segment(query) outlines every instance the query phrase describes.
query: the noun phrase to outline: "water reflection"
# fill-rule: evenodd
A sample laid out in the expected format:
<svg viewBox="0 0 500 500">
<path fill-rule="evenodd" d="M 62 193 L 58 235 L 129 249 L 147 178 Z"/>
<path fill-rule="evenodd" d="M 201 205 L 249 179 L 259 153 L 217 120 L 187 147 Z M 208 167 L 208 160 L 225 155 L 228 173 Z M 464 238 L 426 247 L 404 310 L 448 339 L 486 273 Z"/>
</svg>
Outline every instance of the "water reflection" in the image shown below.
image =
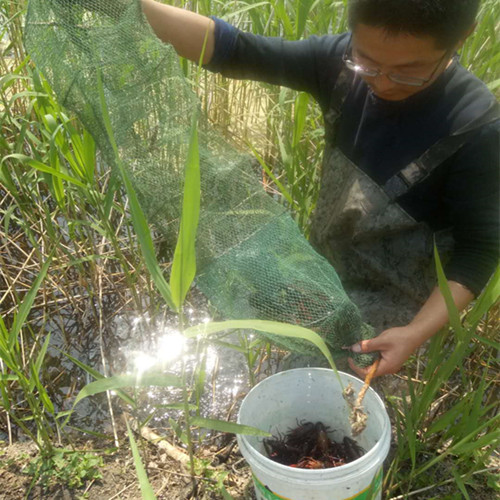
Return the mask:
<svg viewBox="0 0 500 500">
<path fill-rule="evenodd" d="M 191 403 L 199 405 L 200 412 L 204 417 L 226 419 L 235 412 L 235 405 L 249 389 L 248 367 L 245 356 L 238 350 L 219 345 L 204 339 L 186 339 L 179 330 L 176 316 L 156 318 L 145 315 L 131 318 L 116 318 L 117 335 L 123 340 L 120 350 L 123 361 L 122 372 L 133 373 L 139 377 L 149 370 L 180 375 L 184 364 L 189 386 L 194 390 Z M 153 412 L 152 425 L 163 426 L 168 424 L 168 418 L 176 418 L 177 411 L 164 407 L 181 401 L 182 394 L 180 388 L 151 387 L 141 393 L 139 402 L 140 416 L 145 418 Z M 212 321 L 205 310 L 196 310 L 192 308 L 186 310 L 186 326 Z M 239 345 L 239 337 L 235 334 L 223 338 L 224 342 Z"/>
<path fill-rule="evenodd" d="M 52 333 L 50 346 L 46 356 L 45 369 L 52 379 L 57 377 L 58 383 L 54 389 L 54 402 L 58 411 L 70 409 L 75 396 L 85 384 L 92 382 L 94 378 L 60 353 L 64 351 L 99 373 L 104 373 L 101 353 L 105 356 L 108 376 L 128 373 L 140 377 L 149 370 L 180 375 L 184 363 L 189 387 L 193 390 L 191 402 L 197 405 L 203 417 L 233 420 L 242 397 L 249 389 L 249 371 L 246 358 L 242 352 L 214 342 L 201 339 L 187 339 L 181 334 L 177 315 L 166 310 L 158 311 L 154 314 L 118 313 L 118 303 L 112 295 L 103 299 L 107 311 L 101 335 L 97 326 L 90 321 L 82 324 L 75 321 L 73 308 L 59 308 L 56 314 L 40 320 L 46 330 Z M 153 387 L 126 391 L 137 400 L 139 411 L 138 417 L 145 419 L 153 414 L 150 426 L 155 427 L 170 427 L 169 418 L 178 419 L 177 411 L 161 406 L 179 403 L 182 399 L 181 388 Z M 110 433 L 110 418 L 106 394 L 99 394 L 83 400 L 77 405 L 71 419 L 71 425 L 99 432 Z M 185 310 L 184 327 L 211 321 L 208 304 L 203 303 L 203 298 L 197 298 L 196 306 Z M 226 344 L 243 345 L 239 334 L 230 334 L 221 339 Z M 121 409 L 132 410 L 117 396 L 111 399 L 118 415 Z"/>
<path fill-rule="evenodd" d="M 185 347 L 186 343 L 186 339 L 180 332 L 173 330 L 175 331 L 168 332 L 166 331 L 160 338 L 158 342 L 158 347 L 159 355 L 163 362 L 167 363 L 174 360 L 179 357 L 182 353 Z M 164 330 L 168 330 L 167 328 Z"/>
</svg>

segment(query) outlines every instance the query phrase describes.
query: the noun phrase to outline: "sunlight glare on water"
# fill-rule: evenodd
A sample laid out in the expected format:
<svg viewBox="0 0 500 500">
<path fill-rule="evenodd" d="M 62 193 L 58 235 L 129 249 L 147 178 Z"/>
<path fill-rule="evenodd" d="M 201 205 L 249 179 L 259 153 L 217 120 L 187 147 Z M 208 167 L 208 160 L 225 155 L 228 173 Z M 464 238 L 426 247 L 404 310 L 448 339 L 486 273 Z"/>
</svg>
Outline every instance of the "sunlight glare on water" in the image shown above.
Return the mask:
<svg viewBox="0 0 500 500">
<path fill-rule="evenodd" d="M 181 367 L 177 364 L 182 360 L 188 364 L 195 355 L 197 340 L 185 338 L 176 326 L 170 323 L 162 321 L 152 321 L 148 314 L 143 314 L 132 318 L 130 322 L 132 333 L 131 343 L 127 346 L 122 346 L 122 351 L 125 355 L 128 369 L 139 376 L 150 369 L 164 369 L 175 372 Z M 209 345 L 206 351 L 206 371 L 210 374 L 217 364 L 218 352 Z M 186 311 L 188 323 L 208 323 L 212 319 L 205 314 L 199 315 L 191 308 Z"/>
<path fill-rule="evenodd" d="M 193 381 L 201 374 L 203 387 L 198 395 L 201 414 L 213 418 L 225 418 L 233 404 L 249 389 L 248 368 L 245 357 L 241 352 L 216 343 L 211 340 L 187 339 L 180 331 L 177 316 L 163 315 L 151 316 L 146 313 L 132 316 L 115 318 L 115 333 L 122 343 L 119 347 L 123 370 L 140 378 L 147 373 L 167 373 L 179 376 L 184 366 L 188 379 Z M 158 405 L 167 405 L 180 401 L 181 395 L 178 388 L 168 387 L 150 387 L 143 395 L 140 406 L 145 415 Z M 201 307 L 185 309 L 185 326 L 189 326 L 212 321 L 206 309 Z M 175 410 L 161 410 L 156 413 L 153 419 L 158 425 L 163 425 L 166 418 L 175 414 Z M 237 333 L 222 338 L 224 343 L 239 345 L 240 341 Z M 249 334 L 250 341 L 254 339 L 254 334 Z"/>
<path fill-rule="evenodd" d="M 146 343 L 139 349 L 134 349 L 127 352 L 126 357 L 134 372 L 139 375 L 154 368 L 169 368 L 184 355 L 186 357 L 186 347 L 187 339 L 177 330 L 168 326 L 166 326 L 151 332 L 151 343 Z M 134 318 L 133 324 L 137 326 L 142 319 L 149 323 L 148 318 Z"/>
<path fill-rule="evenodd" d="M 136 352 L 133 361 L 134 368 L 134 372 L 139 376 L 148 370 L 152 365 L 156 364 L 156 360 L 154 357 L 142 352 Z"/>
<path fill-rule="evenodd" d="M 158 350 L 157 355 L 163 363 L 167 363 L 176 359 L 183 353 L 187 340 L 178 330 L 172 330 L 167 327 L 164 334 L 158 339 Z"/>
</svg>

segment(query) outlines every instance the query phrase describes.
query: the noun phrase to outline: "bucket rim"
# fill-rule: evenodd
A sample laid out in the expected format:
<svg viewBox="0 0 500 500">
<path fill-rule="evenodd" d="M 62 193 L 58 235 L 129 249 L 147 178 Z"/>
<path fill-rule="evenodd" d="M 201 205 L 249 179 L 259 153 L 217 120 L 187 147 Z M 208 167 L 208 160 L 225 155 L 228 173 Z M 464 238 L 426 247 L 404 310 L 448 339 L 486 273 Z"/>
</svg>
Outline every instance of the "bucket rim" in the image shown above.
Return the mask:
<svg viewBox="0 0 500 500">
<path fill-rule="evenodd" d="M 307 469 L 293 468 L 274 461 L 254 448 L 250 443 L 246 435 L 236 435 L 240 447 L 245 449 L 248 454 L 262 466 L 271 469 L 277 474 L 282 474 L 290 477 L 290 479 L 303 480 L 319 479 L 321 477 L 326 480 L 338 475 L 360 474 L 363 470 L 373 468 L 375 463 L 384 462 L 390 446 L 391 423 L 385 405 L 380 397 L 373 388 L 369 387 L 368 392 L 372 394 L 381 410 L 383 422 L 383 427 L 379 439 L 365 454 L 358 459 L 341 466 L 325 469 Z M 334 370 L 327 368 L 306 367 L 292 369 L 277 373 L 265 378 L 253 387 L 245 397 L 238 413 L 237 423 L 241 423 L 241 410 L 247 397 L 260 386 L 270 379 L 281 376 L 286 376 L 293 372 L 328 372 L 337 380 Z M 348 373 L 337 371 L 342 378 L 348 378 L 348 382 L 353 381 L 358 385 L 363 386 L 362 380 Z M 329 475 L 327 479 L 324 474 Z"/>
</svg>

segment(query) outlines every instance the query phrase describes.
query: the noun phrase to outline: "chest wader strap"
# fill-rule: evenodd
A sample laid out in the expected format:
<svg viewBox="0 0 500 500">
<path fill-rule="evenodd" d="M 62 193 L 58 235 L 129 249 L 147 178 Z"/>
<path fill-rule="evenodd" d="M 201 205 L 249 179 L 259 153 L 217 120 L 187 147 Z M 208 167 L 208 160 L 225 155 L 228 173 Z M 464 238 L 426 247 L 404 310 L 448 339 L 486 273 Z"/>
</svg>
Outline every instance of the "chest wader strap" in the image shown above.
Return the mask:
<svg viewBox="0 0 500 500">
<path fill-rule="evenodd" d="M 470 122 L 450 135 L 440 140 L 432 146 L 419 158 L 405 167 L 386 182 L 383 189 L 392 202 L 408 192 L 413 186 L 427 178 L 435 169 L 454 154 L 484 125 L 491 123 L 499 118 L 499 106 L 497 102 L 493 101 L 487 110 L 478 118 Z"/>
<path fill-rule="evenodd" d="M 325 125 L 330 128 L 330 132 L 332 135 L 331 139 L 335 142 L 335 136 L 339 118 L 341 114 L 341 110 L 345 100 L 352 86 L 355 74 L 344 65 L 338 76 L 334 87 L 331 94 L 331 100 L 327 114 L 325 116 Z"/>
</svg>

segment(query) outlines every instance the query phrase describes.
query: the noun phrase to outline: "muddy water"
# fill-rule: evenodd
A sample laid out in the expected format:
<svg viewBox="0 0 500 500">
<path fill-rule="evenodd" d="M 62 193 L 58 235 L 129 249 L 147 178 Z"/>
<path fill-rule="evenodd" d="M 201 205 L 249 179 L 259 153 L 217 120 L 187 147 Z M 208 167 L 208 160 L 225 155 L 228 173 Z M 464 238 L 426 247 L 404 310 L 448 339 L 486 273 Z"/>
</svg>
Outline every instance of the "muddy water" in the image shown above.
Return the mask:
<svg viewBox="0 0 500 500">
<path fill-rule="evenodd" d="M 191 402 L 199 405 L 201 416 L 220 419 L 234 419 L 241 400 L 250 388 L 249 369 L 245 355 L 233 349 L 210 342 L 184 338 L 179 330 L 179 317 L 166 309 L 152 316 L 143 312 L 130 311 L 116 315 L 106 323 L 100 333 L 90 319 L 87 324 L 77 324 L 71 320 L 71 311 L 62 308 L 44 328 L 53 334 L 45 365 L 47 378 L 55 381 L 52 388 L 58 412 L 70 409 L 75 398 L 81 388 L 94 379 L 60 352 L 65 352 L 99 372 L 104 373 L 103 355 L 108 375 L 135 374 L 139 377 L 142 373 L 151 370 L 180 375 L 184 361 L 190 387 L 195 387 L 200 379 L 200 370 L 204 371 L 203 382 L 193 394 Z M 135 395 L 139 408 L 132 412 L 142 420 L 152 416 L 149 425 L 156 428 L 170 427 L 169 418 L 178 420 L 179 410 L 166 409 L 161 406 L 181 402 L 181 389 L 173 388 L 150 387 L 137 390 Z M 70 425 L 80 429 L 109 433 L 112 429 L 108 403 L 105 393 L 85 399 L 76 406 Z M 208 304 L 197 293 L 186 310 L 184 321 L 186 327 L 211 320 Z M 112 396 L 114 415 L 119 415 L 122 410 L 132 411 L 116 396 Z M 233 333 L 220 340 L 239 346 L 244 335 Z M 261 366 L 261 378 L 272 370 L 268 362 Z M 247 339 L 251 341 L 256 337 L 247 331 Z M 107 305 L 108 310 L 113 307 L 112 303 Z"/>
<path fill-rule="evenodd" d="M 227 418 L 234 403 L 249 390 L 248 365 L 243 354 L 235 350 L 208 342 L 191 339 L 185 339 L 179 331 L 177 318 L 165 317 L 153 320 L 146 315 L 132 318 L 117 318 L 117 334 L 122 336 L 123 340 L 119 348 L 122 367 L 122 372 L 140 374 L 150 369 L 180 375 L 185 362 L 190 387 L 194 387 L 200 379 L 200 370 L 204 371 L 203 389 L 199 391 L 199 403 L 201 415 L 212 418 Z M 160 426 L 165 425 L 169 417 L 175 418 L 178 412 L 159 408 L 155 410 L 159 405 L 167 405 L 181 401 L 181 389 L 152 387 L 141 395 L 139 416 L 144 417 L 153 412 L 152 422 Z M 186 326 L 207 322 L 210 318 L 205 311 L 188 308 L 186 312 Z M 234 334 L 223 341 L 238 345 L 238 337 Z M 196 403 L 196 392 L 191 402 Z"/>
</svg>

